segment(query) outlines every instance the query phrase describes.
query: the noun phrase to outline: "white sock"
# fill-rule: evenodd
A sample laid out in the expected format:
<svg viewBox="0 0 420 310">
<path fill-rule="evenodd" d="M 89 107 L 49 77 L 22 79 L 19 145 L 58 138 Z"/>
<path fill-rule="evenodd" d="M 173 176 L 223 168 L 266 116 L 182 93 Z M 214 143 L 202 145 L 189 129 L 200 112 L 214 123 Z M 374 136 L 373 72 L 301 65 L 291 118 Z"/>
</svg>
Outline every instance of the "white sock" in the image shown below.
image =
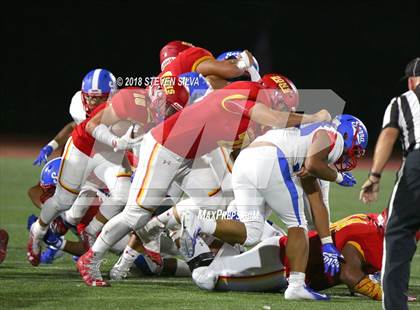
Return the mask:
<svg viewBox="0 0 420 310">
<path fill-rule="evenodd" d="M 86 228 L 87 229 L 85 229 L 87 233 L 93 236 L 96 236 L 102 229 L 104 225 L 105 224 L 101 222 L 96 219 L 96 217 L 94 217 Z"/>
<path fill-rule="evenodd" d="M 217 224 L 216 220 L 212 219 L 206 219 L 198 218 L 199 227 L 201 228 L 201 233 L 210 234 L 208 235 L 213 235 L 216 229 Z"/>
<path fill-rule="evenodd" d="M 305 282 L 305 273 L 299 272 L 291 272 L 289 278 L 289 286 L 293 288 L 301 287 L 304 286 Z"/>
<path fill-rule="evenodd" d="M 185 261 L 178 259 L 177 260 L 177 265 L 174 276 L 183 277 L 191 276 L 191 273 L 190 269 L 188 265 Z"/>
<path fill-rule="evenodd" d="M 94 252 L 94 256 L 100 259 L 103 257 L 110 248 L 110 247 L 107 243 L 103 241 L 103 239 L 99 236 L 92 247 L 92 251 Z"/>
<path fill-rule="evenodd" d="M 48 227 L 43 227 L 39 224 L 39 220 L 38 220 L 32 225 L 31 230 L 31 231 L 35 238 L 40 239 L 42 239 L 45 235 L 47 231 Z"/>
</svg>

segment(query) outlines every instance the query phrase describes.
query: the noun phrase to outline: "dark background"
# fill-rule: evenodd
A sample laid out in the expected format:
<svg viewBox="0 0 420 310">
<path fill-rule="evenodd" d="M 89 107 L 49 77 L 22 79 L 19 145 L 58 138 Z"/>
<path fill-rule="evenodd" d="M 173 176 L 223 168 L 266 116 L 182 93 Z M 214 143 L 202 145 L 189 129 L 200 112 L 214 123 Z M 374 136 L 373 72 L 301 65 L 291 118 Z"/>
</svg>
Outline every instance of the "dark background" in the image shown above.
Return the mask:
<svg viewBox="0 0 420 310">
<path fill-rule="evenodd" d="M 384 110 L 392 97 L 406 91 L 406 82 L 400 82 L 406 63 L 420 54 L 420 2 L 415 0 L 385 1 L 228 1 L 121 1 L 96 1 L 56 3 L 16 7 L 12 10 L 2 12 L 2 35 L 1 132 L 5 134 L 44 136 L 47 142 L 63 125 L 71 120 L 68 109 L 71 98 L 80 87 L 83 76 L 90 70 L 97 67 L 106 68 L 121 77 L 144 77 L 159 73 L 159 50 L 168 41 L 179 39 L 207 48 L 216 56 L 223 51 L 245 48 L 251 50 L 259 61 L 261 73 L 280 72 L 292 79 L 299 89 L 332 89 L 347 102 L 345 112 L 356 115 L 365 122 L 369 130 L 371 141 L 375 140 L 379 132 Z"/>
</svg>

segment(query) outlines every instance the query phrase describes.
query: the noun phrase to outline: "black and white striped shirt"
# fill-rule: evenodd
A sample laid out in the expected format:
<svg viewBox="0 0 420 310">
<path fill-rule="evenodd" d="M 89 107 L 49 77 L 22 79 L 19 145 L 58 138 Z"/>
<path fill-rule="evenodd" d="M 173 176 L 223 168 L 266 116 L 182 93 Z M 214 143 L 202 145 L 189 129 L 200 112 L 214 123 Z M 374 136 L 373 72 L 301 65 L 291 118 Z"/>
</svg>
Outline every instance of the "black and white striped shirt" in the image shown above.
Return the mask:
<svg viewBox="0 0 420 310">
<path fill-rule="evenodd" d="M 383 128 L 391 127 L 399 129 L 400 133 L 400 138 L 405 156 L 414 149 L 420 148 L 420 85 L 413 91 L 408 91 L 398 97 L 392 99 L 385 112 L 383 122 Z"/>
</svg>

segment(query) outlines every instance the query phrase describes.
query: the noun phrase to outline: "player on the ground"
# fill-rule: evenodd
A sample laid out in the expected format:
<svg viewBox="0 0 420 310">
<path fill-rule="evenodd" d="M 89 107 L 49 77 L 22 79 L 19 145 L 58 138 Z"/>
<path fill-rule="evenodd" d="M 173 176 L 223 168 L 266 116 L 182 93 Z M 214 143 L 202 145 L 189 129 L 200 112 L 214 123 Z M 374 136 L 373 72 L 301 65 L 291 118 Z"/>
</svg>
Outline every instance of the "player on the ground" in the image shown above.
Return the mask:
<svg viewBox="0 0 420 310">
<path fill-rule="evenodd" d="M 294 126 L 303 123 L 318 121 L 330 121 L 330 114 L 325 109 L 313 115 L 303 115 L 277 111 L 270 108 L 276 108 L 283 99 L 275 90 L 272 92 L 259 83 L 251 82 L 235 82 L 221 90 L 214 91 L 198 102 L 179 111 L 155 127 L 144 137 L 141 147 L 142 153 L 132 186 L 130 191 L 128 203 L 124 211 L 107 223 L 92 248 L 78 260 L 79 271 L 88 285 L 97 284 L 106 285 L 102 279 L 99 268 L 101 261 L 109 246 L 113 244 L 129 231 L 142 228 L 165 197 L 169 187 L 179 170 L 196 158 L 208 153 L 222 145 L 228 145 L 232 148 L 238 149 L 253 138 L 260 125 L 280 127 Z"/>
<path fill-rule="evenodd" d="M 64 146 L 71 133 L 76 126 L 86 119 L 97 105 L 107 100 L 110 95 L 116 90 L 115 78 L 112 73 L 104 69 L 95 69 L 91 71 L 83 78 L 81 90 L 75 93 L 72 98 L 69 111 L 73 119 L 73 121 L 64 126 L 56 136 L 46 145 L 42 148 L 34 164 L 40 166 L 45 163 L 52 152 L 60 147 Z"/>
<path fill-rule="evenodd" d="M 369 275 L 381 270 L 383 236 L 387 215 L 386 209 L 380 214 L 357 214 L 349 216 L 332 224 L 331 229 L 334 242 L 337 248 L 344 256 L 344 260 L 340 261 L 340 272 L 333 277 L 325 274 L 322 252 L 322 244 L 318 234 L 314 231 L 309 231 L 309 257 L 306 272 L 306 284 L 315 290 L 323 290 L 342 283 L 346 284 L 350 290 L 364 295 L 376 300 L 381 300 L 381 290 L 380 285 L 369 278 Z M 287 236 L 280 236 L 266 239 L 249 251 L 239 255 L 231 246 L 225 244 L 211 265 L 207 267 L 201 267 L 193 272 L 193 280 L 201 288 L 209 290 L 262 291 L 278 291 L 286 288 L 287 284 L 284 277 L 284 273 L 290 273 L 290 264 L 286 254 Z"/>
<path fill-rule="evenodd" d="M 329 230 L 329 218 L 316 177 L 328 181 L 335 181 L 343 186 L 353 186 L 355 181 L 352 175 L 346 172 L 354 167 L 358 157 L 362 156 L 367 146 L 367 130 L 361 121 L 351 115 L 342 115 L 335 118 L 335 125 L 324 123 L 311 124 L 297 128 L 271 130 L 259 137 L 246 149 L 242 151 L 235 162 L 232 179 L 236 205 L 240 221 L 207 219 L 198 218 L 193 212 L 185 212 L 183 219 L 184 232 L 181 238 L 181 244 L 189 254 L 193 251 L 195 239 L 199 232 L 213 235 L 229 243 L 237 243 L 249 246 L 257 244 L 260 240 L 268 210 L 274 210 L 288 228 L 289 243 L 286 250 L 291 264 L 291 275 L 288 288 L 285 293 L 285 299 L 323 299 L 327 297 L 310 290 L 304 284 L 305 272 L 308 254 L 307 238 L 306 234 L 307 226 L 304 210 L 303 193 L 307 195 L 315 220 L 315 225 L 323 243 L 323 255 L 325 259 L 325 269 L 333 275 L 339 270 L 338 260 L 340 255 L 333 245 Z M 330 168 L 330 164 L 338 164 L 338 172 Z M 352 165 L 344 165 L 350 161 Z"/>
</svg>

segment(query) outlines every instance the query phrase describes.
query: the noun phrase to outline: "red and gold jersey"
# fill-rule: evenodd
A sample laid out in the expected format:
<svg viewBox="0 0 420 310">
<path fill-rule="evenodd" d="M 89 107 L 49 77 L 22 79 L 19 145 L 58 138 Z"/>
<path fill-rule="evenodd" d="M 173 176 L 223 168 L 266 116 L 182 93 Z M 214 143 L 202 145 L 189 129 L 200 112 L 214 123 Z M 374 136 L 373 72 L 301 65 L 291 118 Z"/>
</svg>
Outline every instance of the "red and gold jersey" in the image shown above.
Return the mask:
<svg viewBox="0 0 420 310">
<path fill-rule="evenodd" d="M 337 248 L 340 252 L 348 242 L 357 249 L 364 259 L 365 263 L 364 268 L 367 273 L 372 273 L 381 270 L 382 264 L 383 241 L 384 235 L 383 228 L 378 226 L 374 217 L 367 214 L 355 214 L 336 222 L 331 225 L 331 231 Z"/>
<path fill-rule="evenodd" d="M 198 47 L 191 47 L 179 53 L 175 59 L 165 67 L 165 69 L 159 74 L 159 78 L 165 76 L 177 76 L 184 73 L 196 71 L 197 66 L 204 61 L 211 59 L 214 59 L 213 55 L 205 49 Z"/>
<path fill-rule="evenodd" d="M 86 126 L 90 119 L 107 107 L 107 103 L 104 102 L 96 107 L 92 112 L 88 118 L 74 128 L 72 135 L 73 143 L 77 148 L 79 150 L 85 154 L 89 156 L 92 154 L 92 150 L 95 142 L 95 140 L 90 134 L 86 132 Z"/>
<path fill-rule="evenodd" d="M 153 123 L 152 116 L 150 112 L 147 95 L 147 91 L 145 89 L 136 87 L 130 87 L 119 90 L 109 101 L 109 104 L 113 109 L 118 117 L 122 120 L 128 120 L 133 121 L 139 124 L 144 128 L 150 128 Z"/>
<path fill-rule="evenodd" d="M 336 248 L 341 252 L 346 244 L 350 244 L 356 248 L 364 259 L 363 269 L 367 273 L 372 273 L 381 270 L 382 265 L 383 233 L 383 228 L 377 225 L 375 214 L 355 214 L 342 219 L 336 222 L 331 224 L 331 231 Z M 322 290 L 340 283 L 338 276 L 332 277 L 324 273 L 324 266 L 322 252 L 322 245 L 319 237 L 316 231 L 308 232 L 310 249 L 306 273 L 306 283 L 312 288 L 316 290 Z M 287 241 L 287 237 L 280 238 L 280 246 L 284 251 L 280 251 L 285 253 L 285 248 Z M 282 259 L 287 270 L 290 270 L 290 264 L 284 253 Z"/>
<path fill-rule="evenodd" d="M 200 101 L 181 110 L 164 121 L 151 130 L 151 133 L 158 143 L 182 157 L 187 158 L 192 158 L 206 154 L 220 146 L 224 146 L 228 148 L 239 149 L 253 140 L 258 133 L 259 127 L 256 123 L 250 121 L 250 112 L 257 101 L 265 104 L 269 106 L 271 102 L 268 97 L 260 94 L 260 90 L 265 90 L 261 84 L 253 82 L 245 82 L 241 81 L 232 83 L 223 89 L 212 92 Z"/>
<path fill-rule="evenodd" d="M 153 124 L 153 120 L 147 103 L 146 90 L 141 88 L 134 87 L 130 88 L 125 88 L 120 90 L 110 99 L 108 103 L 103 103 L 96 107 L 86 120 L 81 123 L 73 130 L 72 135 L 74 145 L 86 155 L 91 156 L 95 140 L 86 130 L 87 123 L 97 114 L 107 107 L 108 105 L 111 106 L 118 118 L 122 120 L 129 120 L 142 125 L 144 131 L 149 130 Z"/>
</svg>

